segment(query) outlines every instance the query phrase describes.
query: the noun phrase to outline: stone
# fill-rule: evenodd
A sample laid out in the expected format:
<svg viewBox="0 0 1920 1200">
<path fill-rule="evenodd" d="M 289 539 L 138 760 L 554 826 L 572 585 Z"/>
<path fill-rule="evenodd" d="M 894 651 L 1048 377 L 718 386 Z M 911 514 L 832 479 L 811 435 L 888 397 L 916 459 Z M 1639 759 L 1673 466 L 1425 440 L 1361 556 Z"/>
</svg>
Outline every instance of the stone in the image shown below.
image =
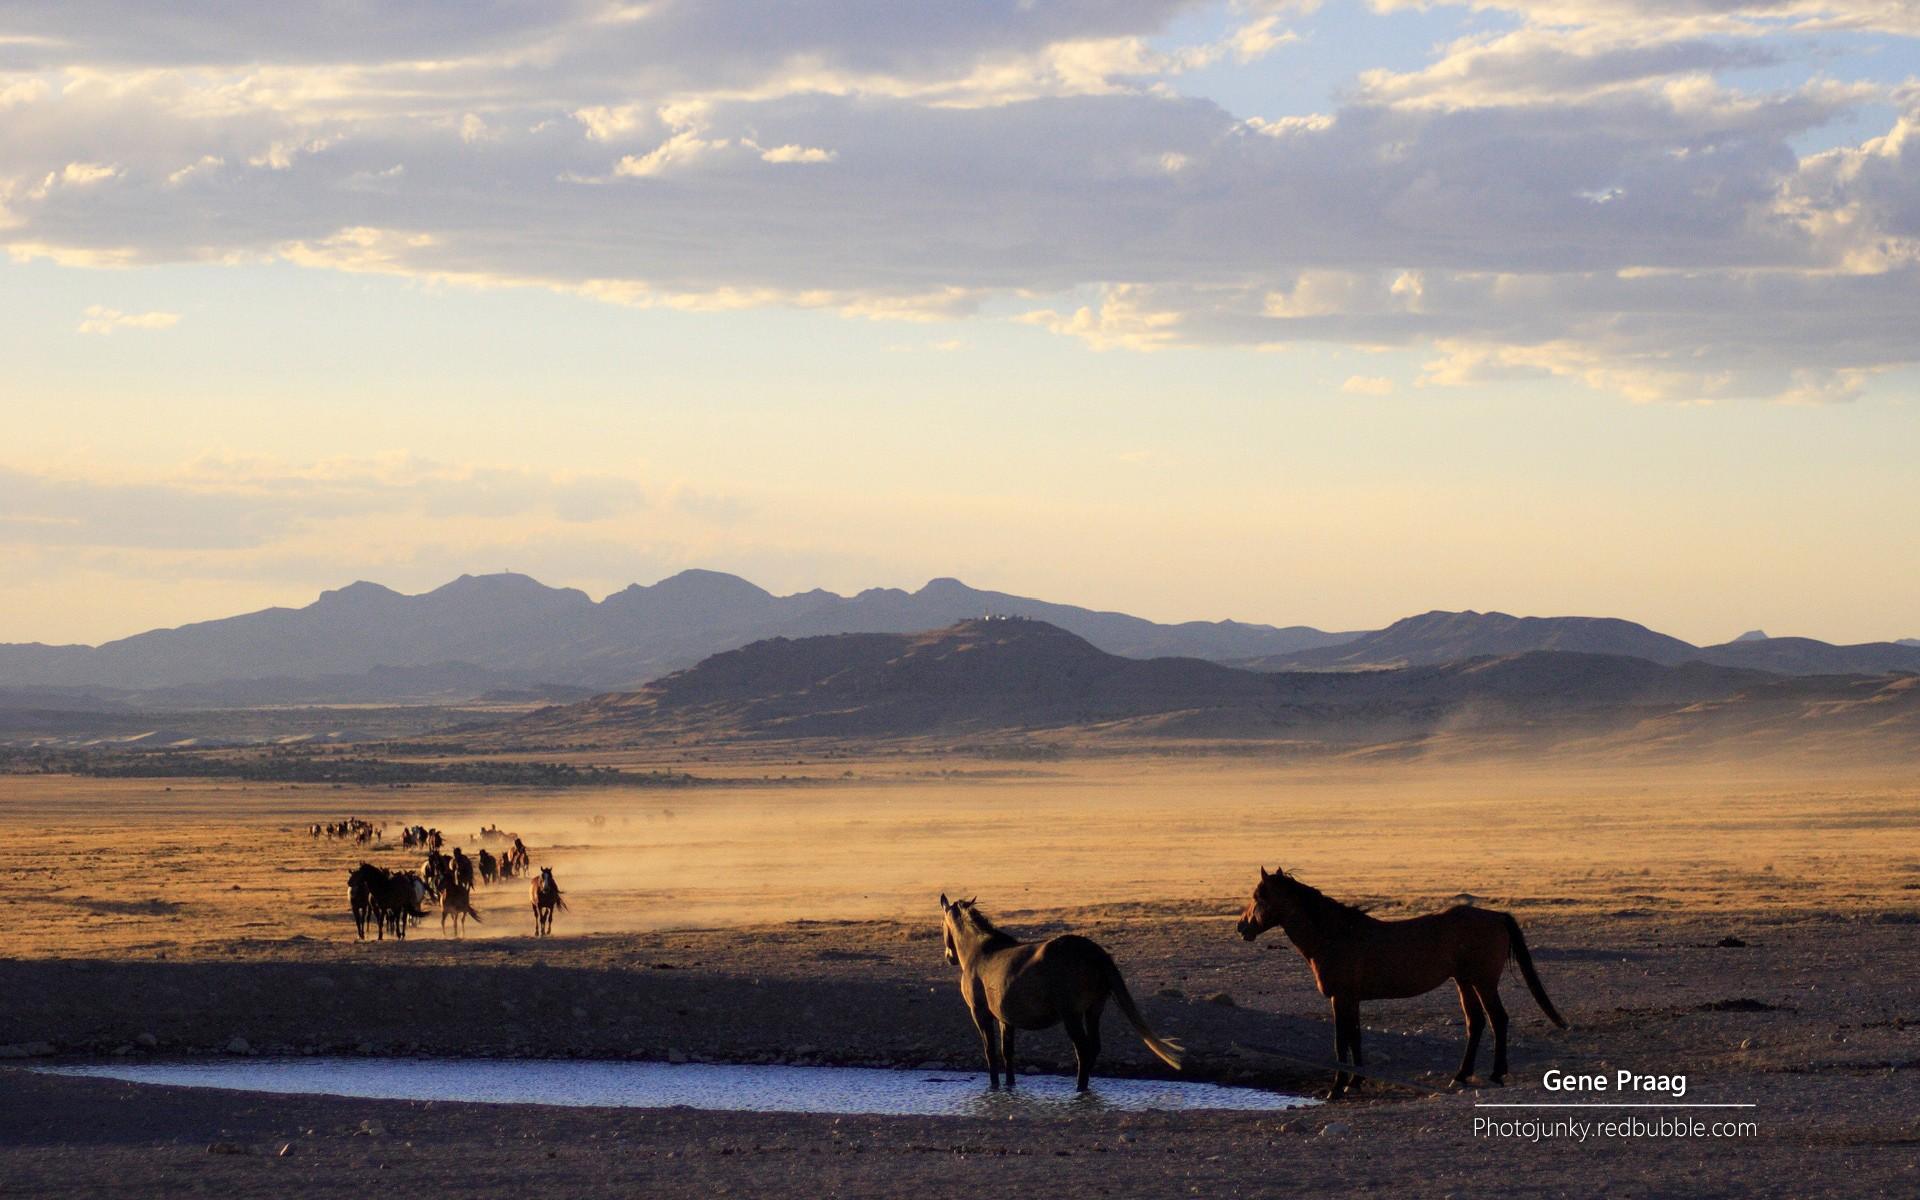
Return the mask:
<svg viewBox="0 0 1920 1200">
<path fill-rule="evenodd" d="M 239 1055 L 247 1055 L 253 1052 L 251 1045 L 245 1037 L 235 1035 L 225 1046 L 225 1053 Z"/>
<path fill-rule="evenodd" d="M 1351 1132 L 1351 1127 L 1347 1122 L 1333 1121 L 1321 1127 L 1320 1136 L 1340 1136 Z"/>
<path fill-rule="evenodd" d="M 290 1142 L 286 1142 L 281 1145 L 276 1153 L 278 1157 L 288 1157 L 293 1155 L 296 1150 L 294 1143 Z"/>
<path fill-rule="evenodd" d="M 206 1153 L 225 1155 L 244 1155 L 249 1153 L 248 1148 L 236 1142 L 222 1141 L 216 1141 L 208 1145 Z"/>
<path fill-rule="evenodd" d="M 49 1043 L 42 1041 L 34 1041 L 0 1046 L 0 1058 L 18 1058 L 50 1056 L 55 1053 L 55 1048 Z"/>
<path fill-rule="evenodd" d="M 1232 1008 L 1237 1006 L 1232 996 L 1225 992 L 1217 992 L 1207 997 L 1207 1002 L 1216 1006 Z"/>
<path fill-rule="evenodd" d="M 142 1032 L 135 1037 L 134 1042 L 138 1047 L 146 1049 L 155 1049 L 158 1045 L 158 1039 L 151 1032 Z"/>
</svg>

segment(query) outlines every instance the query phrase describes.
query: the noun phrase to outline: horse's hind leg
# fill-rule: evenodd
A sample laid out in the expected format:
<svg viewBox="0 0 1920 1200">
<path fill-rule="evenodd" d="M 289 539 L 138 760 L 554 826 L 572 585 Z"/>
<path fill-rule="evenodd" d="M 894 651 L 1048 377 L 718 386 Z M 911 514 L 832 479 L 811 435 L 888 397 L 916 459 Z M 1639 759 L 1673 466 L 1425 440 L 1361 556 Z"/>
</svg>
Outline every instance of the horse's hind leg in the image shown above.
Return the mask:
<svg viewBox="0 0 1920 1200">
<path fill-rule="evenodd" d="M 1476 992 L 1466 982 L 1457 982 L 1462 1009 L 1467 1023 L 1468 1036 L 1464 1055 L 1459 1069 L 1454 1077 L 1456 1084 L 1466 1085 L 1472 1076 L 1479 1045 L 1487 1019 L 1486 1010 Z"/>
<path fill-rule="evenodd" d="M 1076 1091 L 1083 1092 L 1088 1090 L 1092 1071 L 1098 1054 L 1097 1045 L 1090 1036 L 1082 1014 L 1069 1014 L 1064 1018 L 1063 1023 L 1076 1052 Z"/>
<path fill-rule="evenodd" d="M 1508 1014 L 1497 992 L 1497 983 L 1474 989 L 1491 1019 L 1494 1035 L 1494 1060 L 1490 1079 L 1494 1084 L 1503 1086 L 1508 1069 Z"/>
<path fill-rule="evenodd" d="M 1015 1027 L 1002 1020 L 999 1024 L 1000 1049 L 1002 1069 L 1006 1079 L 1006 1084 L 1009 1089 L 1013 1088 L 1015 1080 L 1014 1053 L 1016 1032 Z"/>
</svg>

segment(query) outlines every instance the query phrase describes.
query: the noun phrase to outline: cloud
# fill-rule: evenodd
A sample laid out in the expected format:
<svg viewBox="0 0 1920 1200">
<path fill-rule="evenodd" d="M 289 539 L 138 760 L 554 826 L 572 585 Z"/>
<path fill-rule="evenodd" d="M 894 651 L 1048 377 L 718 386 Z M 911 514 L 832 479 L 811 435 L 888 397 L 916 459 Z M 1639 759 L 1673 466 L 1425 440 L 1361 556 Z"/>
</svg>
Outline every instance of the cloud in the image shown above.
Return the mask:
<svg viewBox="0 0 1920 1200">
<path fill-rule="evenodd" d="M 774 163 L 819 164 L 832 162 L 838 157 L 834 151 L 813 147 L 807 147 L 790 143 L 785 145 L 762 150 L 760 156 L 763 161 Z"/>
<path fill-rule="evenodd" d="M 105 306 L 93 305 L 86 308 L 76 333 L 109 335 L 117 329 L 159 330 L 170 328 L 180 321 L 180 314 L 161 311 L 152 311 L 131 315 Z"/>
<path fill-rule="evenodd" d="M 1808 65 L 1824 29 L 1912 36 L 1911 6 L 1882 0 L 1552 0 L 1448 6 L 1502 11 L 1503 28 L 1445 43 L 1416 68 L 1366 70 L 1322 113 L 1236 112 L 1178 89 L 1201 66 L 1258 59 L 1289 41 L 1285 20 L 1312 5 L 1234 4 L 1218 41 L 1170 45 L 1176 0 L 942 5 L 889 21 L 856 0 L 766 11 L 738 0 L 471 8 L 441 0 L 369 8 L 331 0 L 267 18 L 245 6 L 156 6 L 19 3 L 0 18 L 0 84 L 10 135 L 0 150 L 0 241 L 12 256 L 91 266 L 272 261 L 497 287 L 544 287 L 621 304 L 719 311 L 758 306 L 831 308 L 862 317 L 950 320 L 991 310 L 1104 350 L 1301 343 L 1433 347 L 1428 387 L 1516 371 L 1572 378 L 1637 399 L 1852 394 L 1884 369 L 1920 360 L 1913 272 L 1920 259 L 1920 89 L 1820 78 Z M 1890 111 L 1877 135 L 1809 154 L 1797 146 Z"/>
<path fill-rule="evenodd" d="M 1394 390 L 1393 380 L 1383 377 L 1355 375 L 1346 379 L 1341 386 L 1341 391 L 1348 394 L 1371 396 L 1383 396 L 1391 394 Z"/>
</svg>

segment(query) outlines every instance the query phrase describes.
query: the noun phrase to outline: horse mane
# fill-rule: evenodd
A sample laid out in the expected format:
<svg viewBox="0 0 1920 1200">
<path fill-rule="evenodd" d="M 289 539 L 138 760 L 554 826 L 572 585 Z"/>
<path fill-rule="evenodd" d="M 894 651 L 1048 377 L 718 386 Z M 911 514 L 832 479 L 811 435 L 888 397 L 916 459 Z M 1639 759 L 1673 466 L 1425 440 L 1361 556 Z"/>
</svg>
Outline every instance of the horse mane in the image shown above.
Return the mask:
<svg viewBox="0 0 1920 1200">
<path fill-rule="evenodd" d="M 962 905 L 961 910 L 977 932 L 989 938 L 998 938 L 1010 941 L 1017 940 L 999 928 L 983 913 L 970 905 Z"/>
<path fill-rule="evenodd" d="M 1366 918 L 1367 914 L 1359 907 L 1333 898 L 1318 889 L 1294 876 L 1280 872 L 1276 877 L 1282 879 L 1299 893 L 1304 902 L 1324 913 L 1344 919 Z"/>
</svg>

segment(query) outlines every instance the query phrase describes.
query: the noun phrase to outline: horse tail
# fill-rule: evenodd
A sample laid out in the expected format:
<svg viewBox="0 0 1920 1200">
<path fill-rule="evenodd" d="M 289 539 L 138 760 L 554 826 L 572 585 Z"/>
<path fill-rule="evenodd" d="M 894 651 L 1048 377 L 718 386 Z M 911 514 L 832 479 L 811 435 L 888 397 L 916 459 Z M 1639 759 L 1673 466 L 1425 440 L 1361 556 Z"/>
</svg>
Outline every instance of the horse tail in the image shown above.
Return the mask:
<svg viewBox="0 0 1920 1200">
<path fill-rule="evenodd" d="M 1184 1048 L 1177 1040 L 1160 1037 L 1151 1029 L 1138 1009 L 1118 968 L 1112 957 L 1102 950 L 1108 985 L 1119 1009 L 1151 1052 L 1172 1068 L 1181 1069 Z"/>
<path fill-rule="evenodd" d="M 1537 973 L 1520 927 L 1516 919 L 1510 914 L 1502 914 L 1508 930 L 1513 956 L 1532 995 L 1543 1012 L 1554 1025 L 1562 1029 L 1569 1028 L 1568 1023 L 1557 1010 L 1547 995 Z"/>
<path fill-rule="evenodd" d="M 477 911 L 473 909 L 469 902 L 464 909 L 465 915 L 469 918 L 478 923 L 483 923 L 480 915 Z"/>
</svg>

